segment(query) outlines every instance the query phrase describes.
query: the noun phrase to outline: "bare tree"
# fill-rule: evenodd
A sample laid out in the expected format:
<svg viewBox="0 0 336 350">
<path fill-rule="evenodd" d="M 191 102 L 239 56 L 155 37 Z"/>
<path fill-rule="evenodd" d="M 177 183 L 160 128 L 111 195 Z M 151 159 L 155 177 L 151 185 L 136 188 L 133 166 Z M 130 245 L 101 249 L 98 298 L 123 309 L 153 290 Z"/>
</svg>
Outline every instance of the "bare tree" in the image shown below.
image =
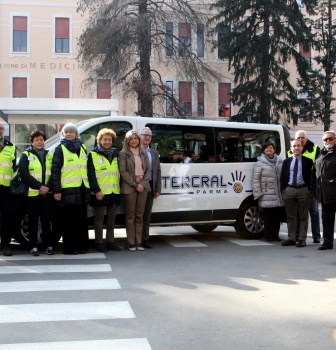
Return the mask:
<svg viewBox="0 0 336 350">
<path fill-rule="evenodd" d="M 78 41 L 78 60 L 88 77 L 84 82 L 85 87 L 89 87 L 98 78 L 112 79 L 114 86 L 125 94 L 136 93 L 141 103 L 141 116 L 153 117 L 153 100 L 163 102 L 169 100 L 170 106 L 175 110 L 174 115 L 183 117 L 185 113 L 172 93 L 166 85 L 162 77 L 162 69 L 173 69 L 179 78 L 195 82 L 205 81 L 214 78 L 218 79 L 219 75 L 199 58 L 196 51 L 191 45 L 190 35 L 185 36 L 177 34 L 177 24 L 184 24 L 185 30 L 195 33 L 202 31 L 205 36 L 207 19 L 200 5 L 196 6 L 194 1 L 188 0 L 136 0 L 132 1 L 122 0 L 79 0 L 78 11 L 88 16 L 85 28 Z"/>
</svg>

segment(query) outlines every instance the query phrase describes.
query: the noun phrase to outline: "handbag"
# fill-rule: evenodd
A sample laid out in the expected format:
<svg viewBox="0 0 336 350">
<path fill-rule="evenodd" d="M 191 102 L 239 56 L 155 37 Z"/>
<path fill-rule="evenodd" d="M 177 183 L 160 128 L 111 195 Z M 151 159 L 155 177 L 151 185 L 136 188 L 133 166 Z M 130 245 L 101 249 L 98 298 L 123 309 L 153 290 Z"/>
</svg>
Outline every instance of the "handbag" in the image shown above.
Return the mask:
<svg viewBox="0 0 336 350">
<path fill-rule="evenodd" d="M 24 195 L 27 196 L 28 194 L 28 186 L 25 185 L 21 180 L 21 178 L 19 172 L 17 171 L 14 175 L 11 182 L 10 187 L 10 194 L 18 196 L 20 195 Z"/>
</svg>

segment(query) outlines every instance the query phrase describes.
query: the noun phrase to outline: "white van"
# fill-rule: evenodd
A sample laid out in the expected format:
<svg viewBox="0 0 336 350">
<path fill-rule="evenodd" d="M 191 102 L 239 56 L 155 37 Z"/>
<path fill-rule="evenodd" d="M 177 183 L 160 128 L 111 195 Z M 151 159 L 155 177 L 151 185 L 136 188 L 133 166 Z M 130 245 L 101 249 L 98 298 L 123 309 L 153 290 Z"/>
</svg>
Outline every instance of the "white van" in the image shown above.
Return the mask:
<svg viewBox="0 0 336 350">
<path fill-rule="evenodd" d="M 290 145 L 290 136 L 287 128 L 279 125 L 272 125 L 183 119 L 149 118 L 121 116 L 114 116 L 86 120 L 76 124 L 80 133 L 82 141 L 87 146 L 88 152 L 95 144 L 98 131 L 103 128 L 111 128 L 117 133 L 117 139 L 114 146 L 121 150 L 125 133 L 132 128 L 140 133 L 144 127 L 149 127 L 153 134 L 151 147 L 157 150 L 160 155 L 162 174 L 162 192 L 160 197 L 154 201 L 151 221 L 151 225 L 190 225 L 196 230 L 202 232 L 208 232 L 215 229 L 219 225 L 233 225 L 238 233 L 245 238 L 256 239 L 263 236 L 263 223 L 260 211 L 252 195 L 252 176 L 255 163 L 260 154 L 263 143 L 270 141 L 274 142 L 276 146 L 276 151 L 284 160 Z M 199 155 L 200 163 L 179 163 L 174 161 L 182 155 L 184 151 Z M 45 148 L 53 152 L 60 138 L 59 133 L 46 141 Z M 124 226 L 124 208 L 121 204 L 116 220 L 116 226 Z M 26 223 L 22 223 L 20 232 L 15 236 L 19 236 L 20 241 L 27 239 Z M 57 219 L 53 224 L 55 237 L 59 238 L 61 233 L 57 233 Z M 218 162 L 218 154 L 225 154 L 226 162 Z M 89 225 L 94 212 L 88 209 Z"/>
</svg>

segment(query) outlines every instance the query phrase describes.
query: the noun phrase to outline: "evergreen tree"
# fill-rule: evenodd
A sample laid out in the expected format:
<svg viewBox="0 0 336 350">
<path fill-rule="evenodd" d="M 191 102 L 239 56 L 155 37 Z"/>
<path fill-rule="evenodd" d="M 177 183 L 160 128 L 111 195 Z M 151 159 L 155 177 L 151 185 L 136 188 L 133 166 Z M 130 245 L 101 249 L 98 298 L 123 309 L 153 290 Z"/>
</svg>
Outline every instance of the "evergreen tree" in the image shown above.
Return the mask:
<svg viewBox="0 0 336 350">
<path fill-rule="evenodd" d="M 224 52 L 223 57 L 229 61 L 229 70 L 233 71 L 235 87 L 233 89 L 231 97 L 233 103 L 240 106 L 239 114 L 244 115 L 248 112 L 253 112 L 255 116 L 254 121 L 265 123 L 278 123 L 281 114 L 285 113 L 288 121 L 292 119 L 296 124 L 298 113 L 298 101 L 296 87 L 291 84 L 289 74 L 285 67 L 292 59 L 296 64 L 299 73 L 302 77 L 306 76 L 309 66 L 297 49 L 298 45 L 303 39 L 308 40 L 310 36 L 309 26 L 307 24 L 296 0 L 219 0 L 211 6 L 219 13 L 211 18 L 211 23 L 215 23 L 214 32 L 220 32 L 224 26 L 227 30 L 225 40 L 215 42 L 214 46 Z M 312 12 L 315 0 L 301 1 L 306 7 L 308 12 Z"/>
<path fill-rule="evenodd" d="M 308 101 L 305 106 L 309 108 L 308 113 L 316 123 L 321 122 L 324 124 L 324 131 L 330 130 L 331 118 L 336 109 L 331 107 L 331 102 L 336 99 L 333 95 L 333 85 L 335 84 L 336 68 L 336 31 L 335 18 L 336 0 L 319 0 L 317 8 L 317 17 L 313 22 L 313 27 L 314 39 L 313 46 L 317 53 L 311 68 L 309 72 L 309 81 L 299 80 L 301 93 L 307 97 Z M 307 113 L 306 109 L 302 108 L 302 113 Z"/>
<path fill-rule="evenodd" d="M 218 78 L 218 74 L 199 58 L 191 46 L 190 35 L 180 36 L 177 29 L 177 23 L 186 23 L 185 31 L 195 33 L 199 31 L 205 34 L 204 24 L 206 19 L 200 7 L 195 7 L 194 1 L 188 0 L 79 0 L 78 11 L 88 15 L 85 28 L 78 41 L 78 60 L 88 77 L 84 82 L 84 87 L 89 87 L 98 78 L 112 79 L 114 87 L 126 95 L 130 93 L 136 93 L 141 103 L 141 109 L 140 116 L 153 117 L 153 100 L 164 103 L 169 99 L 171 108 L 175 110 L 174 115 L 181 116 L 185 114 L 178 101 L 174 99 L 174 94 L 166 86 L 161 76 L 160 66 L 166 69 L 174 69 L 179 79 L 185 79 L 189 81 L 202 81 L 213 78 Z"/>
</svg>

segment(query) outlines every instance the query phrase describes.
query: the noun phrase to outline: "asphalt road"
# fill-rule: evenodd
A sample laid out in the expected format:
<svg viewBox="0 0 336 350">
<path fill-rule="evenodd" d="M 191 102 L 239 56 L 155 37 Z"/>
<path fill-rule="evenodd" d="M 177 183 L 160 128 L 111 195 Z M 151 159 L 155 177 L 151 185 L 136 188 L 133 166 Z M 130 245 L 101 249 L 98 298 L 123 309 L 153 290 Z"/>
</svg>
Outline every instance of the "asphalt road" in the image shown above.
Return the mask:
<svg viewBox="0 0 336 350">
<path fill-rule="evenodd" d="M 0 256 L 0 350 L 80 349 L 147 350 L 180 350 L 323 349 L 336 349 L 336 250 L 318 251 L 310 236 L 305 248 L 281 247 L 280 242 L 250 241 L 239 238 L 231 227 L 219 227 L 213 233 L 199 234 L 189 227 L 152 228 L 151 242 L 155 248 L 141 252 L 130 252 L 124 249 L 120 252 L 96 253 L 92 247 L 90 254 L 74 256 L 63 256 L 61 242 L 57 248 L 58 255 L 34 257 L 18 246 L 13 248 L 15 255 L 9 258 Z M 126 242 L 124 230 L 116 230 L 116 243 L 122 247 Z M 281 226 L 281 238 L 286 239 L 286 225 Z"/>
</svg>

